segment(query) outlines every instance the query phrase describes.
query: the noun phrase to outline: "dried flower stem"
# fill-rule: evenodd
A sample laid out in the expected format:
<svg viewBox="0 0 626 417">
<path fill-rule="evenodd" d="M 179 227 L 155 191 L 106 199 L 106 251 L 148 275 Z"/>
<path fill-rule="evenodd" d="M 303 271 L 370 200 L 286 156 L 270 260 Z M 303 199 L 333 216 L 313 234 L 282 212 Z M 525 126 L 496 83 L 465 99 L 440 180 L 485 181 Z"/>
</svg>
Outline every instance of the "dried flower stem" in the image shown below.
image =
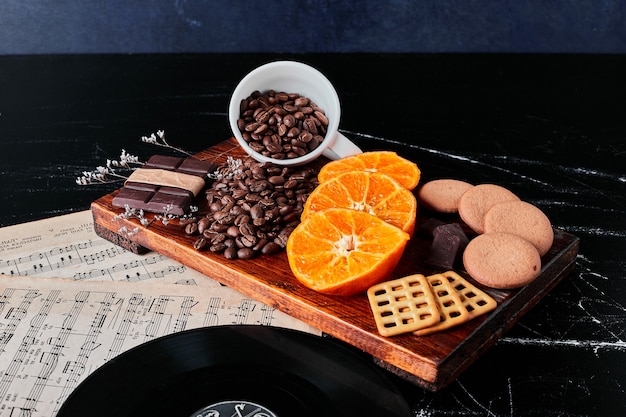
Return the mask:
<svg viewBox="0 0 626 417">
<path fill-rule="evenodd" d="M 162 130 L 157 130 L 156 135 L 154 132 L 149 136 L 142 136 L 142 142 L 149 143 L 158 146 L 164 147 L 170 149 L 175 150 L 188 156 L 193 156 L 189 153 L 180 148 L 172 146 L 166 141 L 165 136 L 165 132 Z"/>
<path fill-rule="evenodd" d="M 76 184 L 81 185 L 106 184 L 124 181 L 128 178 L 129 173 L 145 164 L 140 161 L 138 157 L 127 153 L 123 148 L 118 160 L 113 160 L 107 159 L 106 166 L 100 166 L 92 171 L 84 171 L 82 176 L 76 178 Z M 170 145 L 165 138 L 165 131 L 159 130 L 155 133 L 141 138 L 143 142 L 174 150 L 188 156 L 193 156 L 180 148 Z"/>
</svg>

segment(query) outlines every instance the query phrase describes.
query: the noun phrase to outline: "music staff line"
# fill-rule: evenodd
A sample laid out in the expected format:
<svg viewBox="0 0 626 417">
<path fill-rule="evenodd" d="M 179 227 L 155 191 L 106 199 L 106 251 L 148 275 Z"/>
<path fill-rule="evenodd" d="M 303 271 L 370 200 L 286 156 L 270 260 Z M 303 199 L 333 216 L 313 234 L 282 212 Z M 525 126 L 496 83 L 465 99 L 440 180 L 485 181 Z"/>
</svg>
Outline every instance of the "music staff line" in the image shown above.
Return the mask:
<svg viewBox="0 0 626 417">
<path fill-rule="evenodd" d="M 0 379 L 0 398 L 4 397 L 25 371 L 23 367 L 28 363 L 34 383 L 27 394 L 19 400 L 18 410 L 33 412 L 47 390 L 54 389 L 58 396 L 55 410 L 90 370 L 90 362 L 103 363 L 118 355 L 132 345 L 165 335 L 204 325 L 216 325 L 222 322 L 242 324 L 252 323 L 270 325 L 274 309 L 250 299 L 244 299 L 232 305 L 220 297 L 211 297 L 204 303 L 193 295 L 145 295 L 140 292 L 125 295 L 110 291 L 79 291 L 71 295 L 63 294 L 58 290 L 42 291 L 13 288 L 6 288 L 0 296 L 2 339 L 7 343 L 17 335 L 15 331 L 20 325 L 27 328 L 13 357 L 4 359 L 9 365 Z M 77 352 L 74 356 L 68 355 L 69 345 L 74 345 Z M 79 324 L 79 320 L 86 315 L 90 317 L 87 323 Z M 32 358 L 36 349 L 38 360 L 35 364 Z M 7 351 L 0 349 L 0 354 Z"/>
<path fill-rule="evenodd" d="M 104 263 L 126 253 L 125 250 L 104 240 L 90 240 L 61 247 L 56 247 L 51 249 L 0 261 L 0 274 L 12 276 L 34 276 L 53 271 L 59 271 L 74 266 L 92 266 Z M 74 280 L 100 279 L 98 280 L 123 280 L 133 282 L 162 278 L 171 274 L 182 274 L 187 269 L 184 265 L 167 263 L 166 267 L 158 268 L 160 263 L 169 260 L 161 254 L 147 255 L 141 259 L 136 259 L 101 268 L 93 268 L 88 271 L 82 270 L 71 275 Z M 110 245 L 105 248 L 99 249 L 104 245 Z"/>
</svg>

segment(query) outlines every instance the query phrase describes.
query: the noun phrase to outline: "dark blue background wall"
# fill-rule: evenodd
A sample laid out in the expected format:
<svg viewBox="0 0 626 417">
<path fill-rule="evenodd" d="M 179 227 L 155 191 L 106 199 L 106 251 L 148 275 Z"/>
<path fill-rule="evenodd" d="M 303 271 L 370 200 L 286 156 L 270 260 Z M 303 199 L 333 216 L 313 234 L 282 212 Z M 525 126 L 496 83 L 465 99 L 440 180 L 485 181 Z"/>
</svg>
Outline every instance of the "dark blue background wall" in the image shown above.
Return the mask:
<svg viewBox="0 0 626 417">
<path fill-rule="evenodd" d="M 368 0 L 359 1 L 339 0 L 246 0 L 0 0 L 0 54 L 190 52 L 509 52 L 626 53 L 626 1 L 620 0 Z"/>
</svg>

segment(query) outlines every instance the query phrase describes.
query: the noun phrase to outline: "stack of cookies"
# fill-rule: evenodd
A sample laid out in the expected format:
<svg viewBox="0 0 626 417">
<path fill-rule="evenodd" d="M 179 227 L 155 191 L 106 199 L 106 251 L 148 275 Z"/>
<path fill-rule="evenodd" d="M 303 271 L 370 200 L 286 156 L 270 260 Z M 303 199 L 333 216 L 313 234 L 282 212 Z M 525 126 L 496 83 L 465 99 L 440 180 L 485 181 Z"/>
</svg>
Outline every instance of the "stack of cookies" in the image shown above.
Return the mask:
<svg viewBox="0 0 626 417">
<path fill-rule="evenodd" d="M 463 181 L 450 179 L 428 181 L 418 192 L 420 202 L 425 208 L 444 213 L 458 213 L 462 221 L 478 235 L 467 244 L 463 251 L 462 258 L 463 265 L 468 274 L 481 284 L 494 288 L 504 289 L 517 288 L 532 282 L 541 272 L 541 257 L 545 255 L 552 245 L 554 237 L 552 226 L 546 215 L 536 206 L 523 201 L 508 189 L 494 184 L 471 185 Z"/>
</svg>

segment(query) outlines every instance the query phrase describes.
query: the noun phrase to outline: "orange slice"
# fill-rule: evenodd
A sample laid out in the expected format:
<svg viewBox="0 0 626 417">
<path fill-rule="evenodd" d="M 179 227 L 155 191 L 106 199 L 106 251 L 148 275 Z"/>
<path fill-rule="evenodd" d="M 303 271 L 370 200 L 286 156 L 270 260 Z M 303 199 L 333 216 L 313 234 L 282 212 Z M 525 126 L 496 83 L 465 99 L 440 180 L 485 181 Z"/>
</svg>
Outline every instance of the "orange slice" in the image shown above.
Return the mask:
<svg viewBox="0 0 626 417">
<path fill-rule="evenodd" d="M 373 285 L 387 279 L 398 263 L 409 239 L 409 235 L 400 229 L 385 222 L 377 217 L 364 212 L 347 209 L 337 208 L 313 213 L 299 224 L 290 235 L 287 243 L 286 250 L 290 267 L 293 273 L 300 282 L 307 287 L 322 293 L 347 296 L 363 292 Z"/>
<path fill-rule="evenodd" d="M 417 202 L 413 193 L 385 174 L 375 172 L 357 171 L 350 171 L 342 174 L 318 185 L 306 200 L 301 217 L 303 220 L 312 213 L 331 208 L 344 208 L 363 211 L 376 216 L 412 235 L 415 225 L 417 209 Z"/>
<path fill-rule="evenodd" d="M 371 151 L 329 162 L 322 167 L 318 175 L 318 181 L 324 182 L 336 177 L 344 172 L 356 171 L 377 172 L 387 174 L 393 178 L 405 188 L 412 190 L 418 185 L 421 173 L 416 164 L 390 151 Z"/>
</svg>

